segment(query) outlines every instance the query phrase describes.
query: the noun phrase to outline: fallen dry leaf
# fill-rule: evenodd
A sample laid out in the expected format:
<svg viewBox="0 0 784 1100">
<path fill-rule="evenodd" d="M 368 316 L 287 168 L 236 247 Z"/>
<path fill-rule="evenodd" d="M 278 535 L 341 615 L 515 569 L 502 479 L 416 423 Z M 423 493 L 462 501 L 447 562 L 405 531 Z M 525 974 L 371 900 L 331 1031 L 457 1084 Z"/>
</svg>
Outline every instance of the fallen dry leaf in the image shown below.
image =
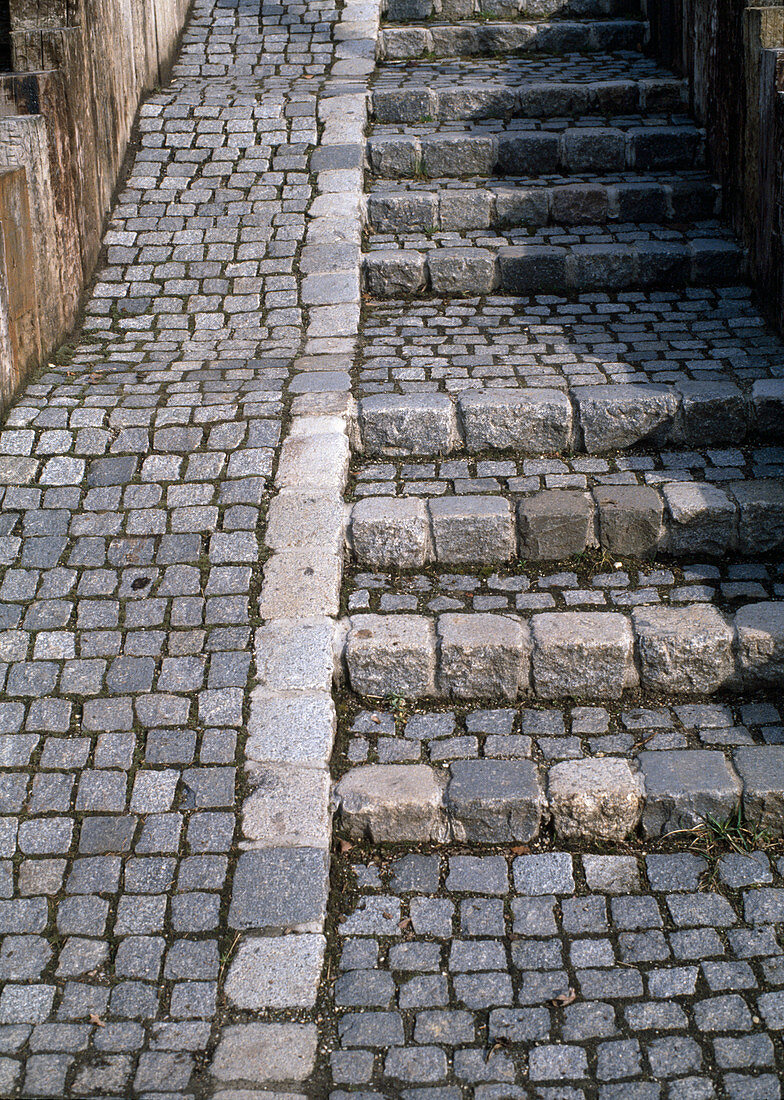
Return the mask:
<svg viewBox="0 0 784 1100">
<path fill-rule="evenodd" d="M 512 854 L 517 855 L 525 855 L 530 854 L 530 847 L 525 844 L 520 844 L 512 847 L 511 850 Z"/>
<path fill-rule="evenodd" d="M 98 1027 L 102 1028 L 106 1026 L 103 1020 L 95 1013 L 90 1013 L 89 1016 L 90 1023 Z"/>
<path fill-rule="evenodd" d="M 354 846 L 351 842 L 341 839 L 339 842 L 339 849 L 341 854 L 345 854 L 352 850 Z"/>
<path fill-rule="evenodd" d="M 577 996 L 575 989 L 570 987 L 568 991 L 558 995 L 550 1002 L 555 1006 L 565 1006 L 571 1004 L 576 1000 Z"/>
</svg>

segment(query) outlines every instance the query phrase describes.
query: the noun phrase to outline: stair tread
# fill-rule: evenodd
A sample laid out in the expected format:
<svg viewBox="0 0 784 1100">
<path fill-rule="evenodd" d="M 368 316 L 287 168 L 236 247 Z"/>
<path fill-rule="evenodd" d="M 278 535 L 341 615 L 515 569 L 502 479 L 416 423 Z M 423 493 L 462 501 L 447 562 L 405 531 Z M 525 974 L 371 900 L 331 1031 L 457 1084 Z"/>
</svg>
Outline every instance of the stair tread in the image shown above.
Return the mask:
<svg viewBox="0 0 784 1100">
<path fill-rule="evenodd" d="M 456 81 L 465 86 L 472 80 L 480 87 L 507 87 L 512 84 L 539 83 L 549 84 L 606 82 L 618 80 L 677 79 L 672 72 L 653 59 L 631 50 L 589 53 L 572 52 L 556 57 L 537 54 L 491 59 L 451 59 L 440 62 L 425 59 L 387 60 L 378 68 L 374 79 L 373 90 L 386 90 L 391 86 L 405 88 L 410 85 L 454 90 Z"/>
<path fill-rule="evenodd" d="M 418 233 L 406 234 L 377 234 L 373 238 L 365 257 L 396 249 L 430 252 L 436 249 L 460 248 L 465 249 L 498 249 L 517 246 L 532 246 L 571 249 L 584 246 L 609 245 L 624 249 L 645 242 L 679 245 L 708 240 L 725 242 L 739 246 L 730 228 L 719 221 L 705 221 L 682 227 L 626 225 L 575 227 L 571 231 L 557 226 L 538 227 L 533 229 L 519 228 L 491 230 L 435 231 L 431 234 Z"/>
<path fill-rule="evenodd" d="M 456 179 L 451 177 L 429 177 L 425 179 L 404 179 L 372 178 L 367 181 L 366 193 L 375 196 L 426 193 L 446 191 L 458 193 L 475 192 L 478 187 L 493 191 L 512 190 L 519 188 L 546 188 L 587 184 L 610 186 L 622 184 L 640 184 L 677 185 L 682 184 L 719 186 L 708 172 L 698 170 L 652 172 L 648 171 L 608 173 L 576 173 L 567 175 L 517 176 L 492 177 L 474 176 Z"/>
<path fill-rule="evenodd" d="M 426 141 L 441 138 L 461 137 L 476 138 L 523 135 L 538 132 L 559 134 L 575 130 L 602 130 L 627 131 L 670 129 L 700 133 L 705 131 L 685 114 L 669 114 L 651 115 L 633 114 L 607 119 L 601 116 L 584 116 L 579 119 L 567 119 L 563 120 L 527 118 L 473 120 L 443 122 L 439 121 L 416 123 L 374 123 L 371 130 L 370 143 L 402 137 L 408 137 Z"/>
</svg>

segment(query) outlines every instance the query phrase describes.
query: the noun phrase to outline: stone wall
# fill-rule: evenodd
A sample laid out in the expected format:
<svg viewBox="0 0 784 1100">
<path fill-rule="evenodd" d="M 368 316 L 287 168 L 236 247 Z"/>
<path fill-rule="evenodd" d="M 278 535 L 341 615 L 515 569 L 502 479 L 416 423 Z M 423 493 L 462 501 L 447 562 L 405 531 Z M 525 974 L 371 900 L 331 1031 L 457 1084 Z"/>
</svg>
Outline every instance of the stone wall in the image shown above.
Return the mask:
<svg viewBox="0 0 784 1100">
<path fill-rule="evenodd" d="M 653 51 L 667 65 L 689 78 L 692 111 L 707 130 L 711 168 L 724 188 L 725 213 L 749 253 L 750 276 L 760 289 L 764 307 L 777 327 L 784 330 L 784 247 L 781 208 L 784 197 L 784 179 L 782 175 L 784 123 L 782 52 L 784 45 L 784 7 L 761 4 L 753 7 L 747 0 L 647 0 Z"/>
<path fill-rule="evenodd" d="M 74 323 L 81 294 L 97 260 L 105 218 L 117 183 L 139 103 L 145 94 L 168 77 L 190 0 L 10 0 L 12 72 L 0 74 L 0 171 L 22 169 L 26 188 L 24 230 L 16 216 L 24 206 L 20 198 L 13 207 L 0 205 L 0 221 L 5 239 L 5 269 L 2 274 L 9 301 L 34 298 L 35 325 L 4 322 L 4 326 L 17 333 L 13 362 L 0 359 L 0 402 L 5 403 L 26 371 L 60 342 Z M 24 239 L 23 253 L 33 261 L 9 269 L 9 236 L 15 235 L 16 250 L 22 247 L 21 231 Z M 24 273 L 25 287 L 15 286 Z"/>
</svg>

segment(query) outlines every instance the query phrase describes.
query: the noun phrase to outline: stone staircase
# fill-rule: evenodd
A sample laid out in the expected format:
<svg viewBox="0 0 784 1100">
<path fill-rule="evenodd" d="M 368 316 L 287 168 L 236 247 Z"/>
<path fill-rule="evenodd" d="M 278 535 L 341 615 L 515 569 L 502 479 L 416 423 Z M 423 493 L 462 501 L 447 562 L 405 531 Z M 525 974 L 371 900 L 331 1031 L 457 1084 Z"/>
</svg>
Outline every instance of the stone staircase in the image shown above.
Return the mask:
<svg viewBox="0 0 784 1100">
<path fill-rule="evenodd" d="M 558 837 L 623 840 L 640 827 L 648 837 L 737 807 L 769 825 L 778 813 L 758 788 L 784 781 L 779 731 L 743 726 L 743 715 L 762 714 L 784 679 L 784 488 L 782 345 L 765 330 L 742 284 L 745 258 L 721 216 L 721 191 L 710 175 L 703 132 L 686 113 L 687 88 L 643 53 L 648 28 L 633 6 L 619 3 L 401 3 L 390 3 L 371 100 L 373 123 L 367 144 L 364 343 L 356 376 L 358 394 L 341 655 L 352 710 L 362 706 L 350 728 L 336 799 L 344 835 L 384 841 L 529 842 L 554 818 Z M 621 705 L 631 736 L 553 738 L 550 746 L 512 733 L 479 743 L 471 730 L 523 703 L 562 726 Z M 466 735 L 425 742 L 403 729 L 453 727 L 452 715 L 475 704 L 489 709 L 464 713 Z M 695 732 L 688 722 L 720 713 L 721 730 Z M 683 731 L 659 735 L 664 713 L 683 715 Z"/>
<path fill-rule="evenodd" d="M 368 146 L 370 189 L 367 204 L 366 288 L 377 299 L 427 292 L 463 296 L 492 293 L 585 292 L 641 287 L 732 284 L 742 275 L 745 258 L 718 218 L 721 194 L 705 170 L 704 134 L 686 114 L 687 88 L 642 54 L 647 27 L 636 11 L 595 4 L 517 10 L 503 4 L 477 10 L 465 3 L 433 11 L 431 4 L 391 5 L 379 45 L 383 62 L 372 92 L 373 127 Z"/>
</svg>

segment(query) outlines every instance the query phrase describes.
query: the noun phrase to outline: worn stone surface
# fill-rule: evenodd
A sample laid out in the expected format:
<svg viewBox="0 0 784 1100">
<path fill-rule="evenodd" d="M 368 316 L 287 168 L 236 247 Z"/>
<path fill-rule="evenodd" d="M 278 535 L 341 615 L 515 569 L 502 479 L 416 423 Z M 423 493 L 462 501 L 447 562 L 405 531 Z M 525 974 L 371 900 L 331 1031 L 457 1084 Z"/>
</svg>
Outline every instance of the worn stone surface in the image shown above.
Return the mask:
<svg viewBox="0 0 784 1100">
<path fill-rule="evenodd" d="M 546 813 L 546 803 L 535 765 L 529 761 L 512 762 L 504 761 L 477 760 L 456 762 L 451 766 L 446 798 L 453 834 L 458 839 L 481 844 L 528 842 L 536 837 Z"/>
<path fill-rule="evenodd" d="M 740 670 L 747 685 L 768 684 L 780 684 L 784 673 L 784 602 L 770 602 L 747 605 L 739 609 L 735 616 L 735 626 L 738 642 L 738 657 Z"/>
<path fill-rule="evenodd" d="M 368 837 L 375 842 L 401 842 L 438 841 L 446 835 L 443 787 L 436 772 L 431 768 L 419 765 L 376 765 L 355 769 L 342 778 L 335 787 L 334 797 L 340 817 L 341 828 L 350 836 L 360 839 Z"/>
<path fill-rule="evenodd" d="M 258 1023 L 245 1023 L 227 1027 L 222 1035 L 211 1066 L 211 1073 L 221 1082 L 244 1082 L 250 1085 L 276 1084 L 282 1081 L 303 1082 L 309 1077 L 315 1065 L 317 1036 L 315 1026 L 310 1024 Z"/>
<path fill-rule="evenodd" d="M 255 1010 L 270 1009 L 309 1008 L 315 1004 L 324 957 L 326 942 L 322 935 L 301 934 L 281 937 L 246 938 L 240 945 L 229 969 L 225 985 L 225 993 L 230 1003 L 238 1008 Z"/>
<path fill-rule="evenodd" d="M 469 564 L 477 562 L 504 562 L 513 558 L 517 550 L 512 513 L 509 503 L 502 498 L 467 495 L 458 497 L 433 498 L 428 503 L 436 561 L 448 564 Z"/>
<path fill-rule="evenodd" d="M 756 823 L 773 835 L 781 835 L 784 830 L 784 745 L 766 745 L 737 749 L 733 756 L 733 763 L 743 785 L 743 806 L 747 819 Z"/>
<path fill-rule="evenodd" d="M 480 698 L 484 696 L 494 699 L 514 700 L 529 687 L 530 637 L 527 625 L 510 617 L 488 614 L 442 615 L 438 621 L 439 666 L 438 684 L 441 695 L 457 698 Z"/>
<path fill-rule="evenodd" d="M 354 552 L 358 560 L 375 567 L 391 566 L 398 568 L 410 568 L 425 565 L 430 547 L 430 526 L 424 501 L 384 497 L 363 499 L 353 506 L 351 517 L 351 535 Z"/>
<path fill-rule="evenodd" d="M 566 612 L 535 615 L 532 619 L 533 649 L 533 681 L 536 694 L 545 699 L 557 699 L 572 696 L 578 698 L 620 698 L 625 689 L 636 686 L 637 676 L 633 658 L 634 644 L 630 623 L 624 616 L 614 613 Z"/>
<path fill-rule="evenodd" d="M 733 628 L 717 608 L 711 606 L 694 605 L 682 608 L 639 608 L 634 610 L 632 617 L 640 660 L 640 676 L 643 687 L 651 691 L 672 694 L 711 694 L 734 683 L 736 677 Z"/>
<path fill-rule="evenodd" d="M 641 752 L 638 759 L 645 786 L 646 798 L 643 816 L 643 829 L 648 836 L 660 836 L 681 829 L 690 829 L 711 817 L 720 822 L 726 821 L 737 808 L 741 795 L 741 784 L 733 768 L 721 752 L 685 750 L 681 751 Z"/>
<path fill-rule="evenodd" d="M 567 559 L 584 552 L 586 548 L 596 545 L 594 509 L 592 499 L 586 493 L 554 488 L 527 498 L 519 502 L 517 515 L 521 557 L 533 561 Z"/>
<path fill-rule="evenodd" d="M 435 694 L 436 654 L 434 625 L 425 617 L 400 615 L 393 617 L 359 615 L 352 618 L 346 644 L 346 660 L 351 687 L 358 693 L 373 696 L 393 695 L 408 698 L 424 697 Z"/>
<path fill-rule="evenodd" d="M 636 829 L 642 814 L 644 799 L 644 787 L 638 774 L 634 772 L 627 761 L 605 758 L 596 760 L 566 761 L 552 766 L 548 772 L 547 796 L 556 834 L 562 839 L 576 838 L 591 841 L 623 841 Z"/>
</svg>

